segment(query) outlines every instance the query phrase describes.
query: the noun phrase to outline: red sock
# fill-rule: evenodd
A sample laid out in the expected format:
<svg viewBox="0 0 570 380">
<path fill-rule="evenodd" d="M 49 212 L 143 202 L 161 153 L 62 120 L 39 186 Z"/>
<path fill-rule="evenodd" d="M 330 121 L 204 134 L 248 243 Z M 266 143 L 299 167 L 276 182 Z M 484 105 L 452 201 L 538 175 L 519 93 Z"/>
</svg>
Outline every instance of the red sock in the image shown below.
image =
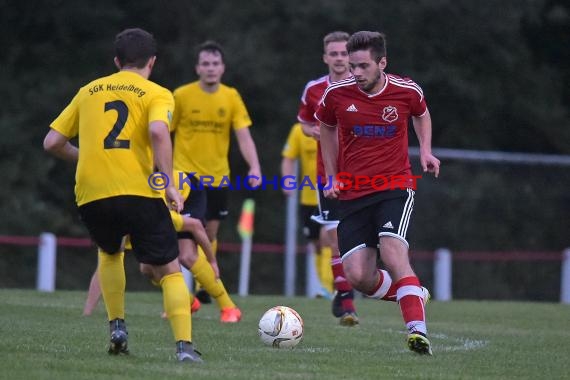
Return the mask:
<svg viewBox="0 0 570 380">
<path fill-rule="evenodd" d="M 379 275 L 378 282 L 371 292 L 367 294 L 368 296 L 376 299 L 380 299 L 388 301 L 396 302 L 396 284 L 393 283 L 391 277 L 387 271 L 379 269 L 376 270 Z"/>
<path fill-rule="evenodd" d="M 402 315 L 409 332 L 420 332 L 427 335 L 425 320 L 425 313 L 423 301 L 423 294 L 419 280 L 416 276 L 411 276 L 400 279 L 396 284 L 397 299 L 399 303 Z"/>
<path fill-rule="evenodd" d="M 346 280 L 341 259 L 338 257 L 333 257 L 331 261 L 332 273 L 333 271 L 334 285 L 335 289 L 340 292 L 346 292 L 352 290 L 352 287 L 348 281 Z"/>
<path fill-rule="evenodd" d="M 331 261 L 331 265 L 334 279 L 334 286 L 340 295 L 341 299 L 341 303 L 342 307 L 345 312 L 355 312 L 353 300 L 354 295 L 352 291 L 353 289 L 350 283 L 346 280 L 341 259 L 338 257 L 333 257 Z"/>
</svg>

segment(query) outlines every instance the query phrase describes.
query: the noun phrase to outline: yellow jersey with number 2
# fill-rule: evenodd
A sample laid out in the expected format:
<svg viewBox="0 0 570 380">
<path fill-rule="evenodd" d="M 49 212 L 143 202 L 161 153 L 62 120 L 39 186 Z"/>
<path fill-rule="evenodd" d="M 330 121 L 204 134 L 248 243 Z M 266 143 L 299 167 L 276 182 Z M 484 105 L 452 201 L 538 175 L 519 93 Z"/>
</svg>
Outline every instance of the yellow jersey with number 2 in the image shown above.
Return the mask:
<svg viewBox="0 0 570 380">
<path fill-rule="evenodd" d="M 169 127 L 175 106 L 173 96 L 170 91 L 136 73 L 125 71 L 120 72 L 95 80 L 80 89 L 71 102 L 49 126 L 70 139 L 78 136 L 79 158 L 76 173 L 76 201 L 79 206 L 92 201 L 122 195 L 131 195 L 160 198 L 162 194 L 150 186 L 148 181 L 154 166 L 149 130 L 149 122 L 162 121 Z"/>
</svg>

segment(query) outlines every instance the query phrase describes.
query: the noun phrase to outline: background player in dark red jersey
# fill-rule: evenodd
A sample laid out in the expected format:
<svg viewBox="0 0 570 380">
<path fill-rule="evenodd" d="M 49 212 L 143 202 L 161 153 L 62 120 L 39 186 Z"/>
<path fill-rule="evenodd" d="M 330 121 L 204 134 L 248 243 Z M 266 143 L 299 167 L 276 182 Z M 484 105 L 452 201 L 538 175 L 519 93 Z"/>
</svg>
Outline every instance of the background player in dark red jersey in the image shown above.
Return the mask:
<svg viewBox="0 0 570 380">
<path fill-rule="evenodd" d="M 333 176 L 325 191 L 327 197 L 340 199 L 339 205 L 340 223 L 338 228 L 339 246 L 347 279 L 358 290 L 374 298 L 398 301 L 408 332 L 407 342 L 410 350 L 423 354 L 432 354 L 431 344 L 427 338 L 424 305 L 428 295 L 410 265 L 406 235 L 413 209 L 413 188 L 379 190 L 371 183 L 355 186 L 343 191 L 335 177 L 339 171 L 370 178 L 376 176 L 412 175 L 408 154 L 408 122 L 411 117 L 420 145 L 420 162 L 424 172 L 431 172 L 438 177 L 440 162 L 431 152 L 431 119 L 421 88 L 410 79 L 384 73 L 387 64 L 385 38 L 383 34 L 376 32 L 360 31 L 351 36 L 347 44 L 350 69 L 355 79 L 333 84 L 326 90 L 315 116 L 321 123 L 321 139 L 323 158 L 327 175 Z M 382 260 L 394 282 L 380 270 L 376 268 L 377 246 Z"/>
<path fill-rule="evenodd" d="M 323 39 L 323 60 L 329 70 L 328 74 L 308 82 L 304 89 L 297 117 L 305 134 L 319 141 L 320 125 L 314 115 L 320 100 L 325 90 L 331 83 L 340 81 L 351 77 L 348 65 L 348 53 L 346 49 L 346 44 L 349 38 L 349 34 L 341 31 L 337 31 L 327 34 Z M 340 325 L 351 326 L 359 323 L 353 301 L 354 297 L 354 292 L 350 283 L 346 280 L 338 248 L 337 228 L 338 224 L 337 201 L 324 198 L 322 190 L 318 190 L 319 200 L 318 206 L 319 214 L 312 219 L 324 226 L 326 240 L 322 243 L 331 247 L 332 254 L 331 265 L 334 281 L 335 293 L 332 304 L 332 314 L 340 318 Z M 320 147 L 320 143 L 317 143 L 317 176 L 319 184 L 324 185 L 326 182 Z"/>
</svg>

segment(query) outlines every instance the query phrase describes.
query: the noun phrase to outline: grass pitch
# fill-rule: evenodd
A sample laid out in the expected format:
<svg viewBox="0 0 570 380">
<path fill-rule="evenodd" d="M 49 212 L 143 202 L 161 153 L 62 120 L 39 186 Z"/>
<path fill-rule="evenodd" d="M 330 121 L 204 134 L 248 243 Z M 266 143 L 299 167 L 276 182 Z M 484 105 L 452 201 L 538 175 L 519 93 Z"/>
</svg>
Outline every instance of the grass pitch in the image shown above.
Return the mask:
<svg viewBox="0 0 570 380">
<path fill-rule="evenodd" d="M 535 303 L 455 301 L 447 303 L 432 302 L 427 305 L 428 328 L 434 351 L 434 357 L 419 356 L 407 350 L 403 323 L 396 304 L 365 299 L 356 300 L 361 323 L 358 327 L 341 327 L 330 312 L 330 301 L 322 299 L 288 298 L 277 296 L 252 296 L 245 298 L 234 297 L 244 314 L 242 322 L 231 325 L 220 324 L 218 308 L 212 304 L 203 306 L 193 319 L 193 341 L 206 362 L 201 365 L 176 362 L 168 323 L 160 318 L 161 298 L 159 292 L 141 293 L 127 293 L 127 320 L 131 355 L 114 357 L 107 354 L 108 326 L 102 304 L 91 317 L 81 317 L 85 292 L 70 292 L 40 293 L 30 290 L 1 289 L 0 294 L 0 379 L 57 379 L 62 380 L 105 379 L 273 379 L 569 379 L 570 306 L 557 304 Z M 266 309 L 279 304 L 291 306 L 304 318 L 305 334 L 303 341 L 294 349 L 274 349 L 262 345 L 257 335 L 257 321 Z"/>
</svg>

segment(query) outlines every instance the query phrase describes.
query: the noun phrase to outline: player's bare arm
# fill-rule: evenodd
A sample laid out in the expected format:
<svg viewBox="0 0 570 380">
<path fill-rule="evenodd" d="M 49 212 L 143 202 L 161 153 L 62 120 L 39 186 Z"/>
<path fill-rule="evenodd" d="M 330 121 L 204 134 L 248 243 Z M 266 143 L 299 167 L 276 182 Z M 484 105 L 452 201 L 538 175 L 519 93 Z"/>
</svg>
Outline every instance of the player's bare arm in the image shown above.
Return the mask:
<svg viewBox="0 0 570 380">
<path fill-rule="evenodd" d="M 219 269 L 215 254 L 214 254 L 212 246 L 204 228 L 201 221 L 188 215 L 183 215 L 183 227 L 184 231 L 188 231 L 193 235 L 196 242 L 202 248 L 207 259 L 214 271 L 216 278 L 220 278 Z"/>
<path fill-rule="evenodd" d="M 440 160 L 433 156 L 431 149 L 432 128 L 431 117 L 428 109 L 422 116 L 413 116 L 412 118 L 414 129 L 420 145 L 420 163 L 424 172 L 434 173 L 434 176 L 437 178 L 439 174 L 440 164 Z"/>
<path fill-rule="evenodd" d="M 255 144 L 251 135 L 249 128 L 242 128 L 235 131 L 236 136 L 241 154 L 245 161 L 248 163 L 249 167 L 248 176 L 250 176 L 249 183 L 250 187 L 257 187 L 261 185 L 261 172 L 260 165 Z"/>
<path fill-rule="evenodd" d="M 291 178 L 295 175 L 294 167 L 295 169 L 295 160 L 287 157 L 283 157 L 281 164 L 281 174 L 283 178 L 288 178 L 285 182 L 285 186 L 282 186 L 282 192 L 287 196 L 291 196 L 294 190 L 291 184 L 295 180 Z"/>
<path fill-rule="evenodd" d="M 50 129 L 45 138 L 43 144 L 44 150 L 57 157 L 69 161 L 76 162 L 78 159 L 78 155 L 79 153 L 78 148 L 73 145 L 69 142 L 68 138 L 59 132 L 53 129 Z"/>
<path fill-rule="evenodd" d="M 150 136 L 154 157 L 155 164 L 157 168 L 171 178 L 173 178 L 172 149 L 172 143 L 170 137 L 170 133 L 167 124 L 162 121 L 151 121 L 149 128 Z M 165 188 L 166 200 L 170 208 L 178 212 L 182 210 L 184 200 L 172 181 L 171 180 L 167 187 Z"/>
<path fill-rule="evenodd" d="M 323 191 L 324 195 L 328 198 L 337 198 L 340 191 L 336 178 L 337 172 L 338 170 L 337 165 L 339 146 L 337 128 L 329 126 L 323 123 L 320 123 L 321 135 L 321 151 L 327 179 L 327 183 Z"/>
</svg>

